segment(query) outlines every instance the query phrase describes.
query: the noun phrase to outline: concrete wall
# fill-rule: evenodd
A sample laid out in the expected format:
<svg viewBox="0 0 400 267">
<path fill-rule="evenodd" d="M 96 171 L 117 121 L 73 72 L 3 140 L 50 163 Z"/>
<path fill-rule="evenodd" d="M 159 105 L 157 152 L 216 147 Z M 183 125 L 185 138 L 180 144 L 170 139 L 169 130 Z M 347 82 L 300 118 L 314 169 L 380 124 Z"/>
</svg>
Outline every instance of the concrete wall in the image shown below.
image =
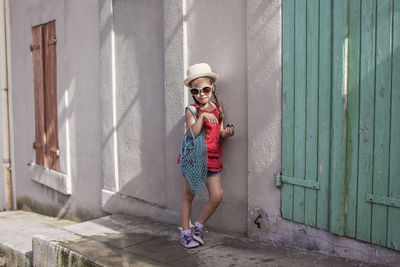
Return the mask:
<svg viewBox="0 0 400 267">
<path fill-rule="evenodd" d="M 165 68 L 164 63 L 166 59 L 165 42 L 170 42 L 164 33 L 164 7 L 168 6 L 163 0 L 138 0 L 134 1 L 120 0 L 111 1 L 103 0 L 100 4 L 100 59 L 101 94 L 103 121 L 102 127 L 103 137 L 103 170 L 104 176 L 103 207 L 106 211 L 114 213 L 119 212 L 162 218 L 169 221 L 178 222 L 179 205 L 182 181 L 175 163 L 178 155 L 179 137 L 183 129 L 182 118 L 184 105 L 182 94 L 178 94 L 176 99 L 172 100 L 172 91 L 166 90 Z M 174 101 L 180 107 L 178 113 L 171 112 L 168 101 Z M 166 127 L 171 125 L 166 117 L 173 115 L 172 130 L 179 134 L 170 135 Z M 169 176 L 168 169 L 173 166 L 173 174 Z M 168 149 L 170 144 L 176 145 L 172 151 Z M 180 98 L 181 102 L 175 100 Z M 179 88 L 183 87 L 180 83 Z"/>
<path fill-rule="evenodd" d="M 274 174 L 280 171 L 281 153 L 281 61 L 281 1 L 254 1 L 247 2 L 247 28 L 248 52 L 247 57 L 248 113 L 248 190 L 249 220 L 248 229 L 251 234 L 258 229 L 254 221 L 259 214 L 255 214 L 255 210 L 261 210 L 266 220 L 275 221 L 280 218 L 280 191 L 275 185 Z"/>
<path fill-rule="evenodd" d="M 223 157 L 224 171 L 222 177 L 224 193 L 224 199 L 219 209 L 209 222 L 220 228 L 245 233 L 247 226 L 246 220 L 247 202 L 247 139 L 248 118 L 246 53 L 246 1 L 235 0 L 216 1 L 212 0 L 202 1 L 187 1 L 187 27 L 188 65 L 200 62 L 208 62 L 216 73 L 220 74 L 220 79 L 217 83 L 217 90 L 222 101 L 225 114 L 225 125 L 232 122 L 235 126 L 235 136 L 223 142 Z M 196 207 L 201 208 L 207 199 L 203 197 L 201 202 L 196 202 Z M 189 102 L 193 103 L 192 97 Z"/>
<path fill-rule="evenodd" d="M 116 0 L 114 4 L 114 22 L 116 57 L 116 84 L 118 144 L 120 192 L 163 205 L 167 203 L 166 188 L 164 141 L 164 116 L 165 109 L 163 53 L 163 9 L 162 0 L 131 1 L 127 0 Z"/>
<path fill-rule="evenodd" d="M 184 71 L 188 65 L 200 62 L 208 62 L 221 78 L 216 84 L 225 109 L 226 116 L 225 123 L 233 123 L 237 129 L 235 137 L 224 142 L 224 171 L 222 176 L 224 192 L 224 201 L 217 212 L 207 224 L 226 231 L 245 233 L 247 228 L 247 126 L 246 51 L 246 4 L 243 0 L 227 1 L 187 1 L 185 7 L 182 1 L 140 0 L 131 1 L 123 0 L 114 0 L 112 7 L 109 1 L 102 2 L 101 21 L 101 57 L 104 63 L 101 67 L 101 76 L 110 79 L 102 84 L 103 113 L 108 122 L 103 129 L 103 141 L 108 149 L 103 152 L 103 162 L 105 166 L 105 189 L 114 192 L 112 196 L 104 197 L 103 202 L 104 208 L 110 212 L 126 212 L 157 217 L 162 213 L 165 220 L 179 223 L 179 215 L 180 203 L 183 191 L 183 179 L 176 161 L 180 145 L 180 140 L 184 132 L 184 107 L 193 100 L 187 96 L 187 89 L 183 87 Z M 193 220 L 198 216 L 208 197 L 206 189 L 194 202 L 192 214 Z M 113 76 L 110 72 L 114 73 L 115 105 L 115 122 L 108 108 L 113 105 L 113 96 L 109 88 L 113 86 Z M 110 155 L 118 156 L 118 168 Z M 185 23 L 183 19 L 183 11 L 187 13 Z M 137 204 L 127 202 L 124 206 L 126 198 Z M 110 37 L 114 31 L 114 41 Z"/>
<path fill-rule="evenodd" d="M 10 58 L 11 62 L 10 77 L 10 87 L 13 149 L 12 167 L 13 177 L 16 182 L 16 195 L 19 208 L 25 208 L 56 216 L 80 219 L 87 219 L 97 217 L 103 214 L 100 204 L 102 183 L 101 154 L 101 127 L 98 61 L 99 63 L 98 1 L 92 0 L 84 3 L 80 1 L 36 0 L 30 1 L 15 0 L 9 1 L 10 23 Z M 32 57 L 29 47 L 32 41 L 31 27 L 56 19 L 57 49 L 57 92 L 58 124 L 60 151 L 60 173 L 55 173 L 30 163 L 35 162 L 35 151 L 32 146 L 35 139 L 33 73 Z M 46 186 L 32 179 L 38 179 L 38 175 L 47 181 Z M 53 188 L 63 187 L 64 194 L 47 186 L 50 184 Z"/>
</svg>

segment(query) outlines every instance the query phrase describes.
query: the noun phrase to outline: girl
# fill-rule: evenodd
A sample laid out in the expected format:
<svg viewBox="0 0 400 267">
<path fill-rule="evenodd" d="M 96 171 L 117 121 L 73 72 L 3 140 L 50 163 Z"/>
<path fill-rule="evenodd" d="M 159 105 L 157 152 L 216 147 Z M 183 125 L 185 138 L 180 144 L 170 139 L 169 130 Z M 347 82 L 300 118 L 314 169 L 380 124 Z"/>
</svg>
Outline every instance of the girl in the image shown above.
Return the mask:
<svg viewBox="0 0 400 267">
<path fill-rule="evenodd" d="M 209 194 L 209 199 L 192 228 L 189 225 L 191 205 L 195 195 L 190 190 L 188 182 L 184 178 L 184 193 L 181 204 L 181 219 L 182 229 L 180 239 L 180 243 L 187 248 L 192 248 L 200 245 L 204 245 L 203 236 L 203 226 L 215 211 L 221 202 L 223 193 L 221 181 L 222 162 L 220 158 L 222 155 L 221 139 L 234 136 L 234 127 L 230 125 L 224 128 L 223 123 L 224 113 L 215 88 L 215 82 L 218 76 L 212 72 L 210 66 L 205 63 L 191 65 L 187 71 L 187 77 L 183 83 L 189 88 L 195 103 L 186 109 L 186 127 L 190 137 L 190 125 L 196 138 L 202 130 L 206 138 L 208 157 L 208 170 L 206 184 Z M 213 95 L 215 102 L 211 100 Z M 197 119 L 195 119 L 194 113 Z"/>
</svg>

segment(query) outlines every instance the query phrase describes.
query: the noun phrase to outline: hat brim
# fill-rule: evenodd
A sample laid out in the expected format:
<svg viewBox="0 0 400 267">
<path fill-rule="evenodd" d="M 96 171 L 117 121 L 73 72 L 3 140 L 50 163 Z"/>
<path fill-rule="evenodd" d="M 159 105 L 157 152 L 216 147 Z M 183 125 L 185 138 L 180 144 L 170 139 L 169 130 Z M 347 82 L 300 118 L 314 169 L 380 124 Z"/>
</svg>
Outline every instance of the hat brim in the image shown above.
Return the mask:
<svg viewBox="0 0 400 267">
<path fill-rule="evenodd" d="M 188 87 L 189 87 L 189 83 L 194 80 L 201 77 L 209 77 L 216 81 L 218 77 L 218 75 L 214 73 L 198 73 L 196 74 L 186 78 L 184 81 L 184 85 Z"/>
</svg>

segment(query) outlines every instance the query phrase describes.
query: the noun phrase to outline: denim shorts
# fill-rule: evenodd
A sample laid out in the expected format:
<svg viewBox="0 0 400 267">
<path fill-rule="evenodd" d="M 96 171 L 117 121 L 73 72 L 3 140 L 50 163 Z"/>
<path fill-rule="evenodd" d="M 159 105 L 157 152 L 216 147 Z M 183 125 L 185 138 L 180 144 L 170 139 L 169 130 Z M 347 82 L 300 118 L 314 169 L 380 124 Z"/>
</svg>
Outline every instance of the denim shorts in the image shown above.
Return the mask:
<svg viewBox="0 0 400 267">
<path fill-rule="evenodd" d="M 212 176 L 221 176 L 222 171 L 218 172 L 207 171 L 207 178 L 211 177 Z M 184 177 L 183 171 L 182 174 Z"/>
<path fill-rule="evenodd" d="M 221 176 L 221 170 L 220 172 L 216 172 L 208 171 L 207 174 L 207 178 L 211 177 L 212 176 Z"/>
</svg>

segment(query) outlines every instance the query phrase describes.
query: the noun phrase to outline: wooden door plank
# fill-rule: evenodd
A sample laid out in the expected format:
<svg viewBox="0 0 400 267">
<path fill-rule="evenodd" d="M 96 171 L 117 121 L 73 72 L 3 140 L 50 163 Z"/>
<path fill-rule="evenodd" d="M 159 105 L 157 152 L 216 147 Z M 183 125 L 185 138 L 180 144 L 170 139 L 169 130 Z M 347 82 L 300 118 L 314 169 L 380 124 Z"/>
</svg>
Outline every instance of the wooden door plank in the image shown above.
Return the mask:
<svg viewBox="0 0 400 267">
<path fill-rule="evenodd" d="M 393 42 L 392 49 L 393 47 L 392 62 L 392 82 L 391 117 L 390 151 L 390 167 L 389 190 L 389 197 L 397 198 L 400 199 L 400 141 L 400 83 L 400 5 L 400 1 L 394 1 L 393 14 L 393 27 L 392 31 L 393 35 L 392 42 Z M 400 219 L 400 208 L 390 207 L 388 209 L 388 221 L 387 242 L 387 246 L 393 249 L 400 250 L 400 229 L 399 225 Z"/>
<path fill-rule="evenodd" d="M 32 45 L 33 71 L 34 96 L 35 110 L 35 142 L 34 147 L 36 151 L 36 163 L 40 165 L 44 166 L 45 162 L 44 163 L 45 143 L 45 132 L 44 105 L 44 76 L 43 61 L 44 49 L 42 45 L 43 35 L 43 26 L 32 27 L 32 33 L 33 41 Z"/>
<path fill-rule="evenodd" d="M 360 43 L 361 9 L 361 4 L 360 0 L 354 0 L 349 2 L 349 30 L 349 55 L 348 66 L 349 70 L 348 81 L 348 109 L 347 124 L 348 128 L 347 133 L 347 149 L 346 186 L 345 220 L 345 236 L 355 237 L 356 228 L 357 190 L 358 168 L 358 145 L 359 123 L 359 79 L 360 71 L 359 67 L 360 57 Z"/>
<path fill-rule="evenodd" d="M 374 100 L 375 96 L 374 92 L 375 78 L 375 42 L 376 0 L 363 0 L 361 10 L 361 50 L 360 73 L 360 118 L 359 154 L 359 167 L 357 205 L 357 225 L 356 238 L 370 243 L 371 219 L 371 206 L 366 200 L 367 193 L 372 193 L 373 144 L 374 132 Z"/>
<path fill-rule="evenodd" d="M 389 142 L 390 120 L 391 74 L 391 52 L 392 0 L 381 0 L 377 2 L 377 27 L 376 38 L 376 65 L 375 108 L 374 149 L 373 186 L 373 194 L 380 196 L 388 196 L 389 158 Z M 382 205 L 372 205 L 372 218 L 371 241 L 382 246 L 386 246 L 387 216 L 387 207 Z"/>
<path fill-rule="evenodd" d="M 48 161 L 47 166 L 54 170 L 59 171 L 58 142 L 58 130 L 57 97 L 57 78 L 56 49 L 56 28 L 55 21 L 52 21 L 44 26 L 45 64 L 45 81 L 46 103 L 46 133 L 47 141 L 46 152 Z"/>
<path fill-rule="evenodd" d="M 319 51 L 319 89 L 318 120 L 318 128 L 319 132 L 318 139 L 318 181 L 320 185 L 320 189 L 318 190 L 317 217 L 317 227 L 328 230 L 329 206 L 329 184 L 330 162 L 330 132 L 331 122 L 330 118 L 331 112 L 331 33 L 332 17 L 331 0 L 320 0 L 320 17 L 319 26 L 320 30 Z"/>
<path fill-rule="evenodd" d="M 317 168 L 318 164 L 317 160 L 318 152 L 317 144 L 318 126 L 318 60 L 319 55 L 318 51 L 319 29 L 319 1 L 308 1 L 307 4 L 307 60 L 307 79 L 306 120 L 306 173 L 305 177 L 310 180 L 317 181 Z M 312 226 L 316 226 L 316 214 L 317 192 L 313 189 L 305 188 L 305 224 Z"/>
<path fill-rule="evenodd" d="M 306 87 L 306 56 L 307 52 L 306 47 L 306 8 L 307 4 L 306 0 L 296 0 L 295 3 L 295 95 L 295 125 L 294 148 L 294 176 L 298 178 L 305 178 L 305 137 L 306 127 L 305 129 L 306 121 L 306 96 L 307 92 Z M 294 186 L 293 220 L 300 223 L 304 223 L 304 188 L 298 186 Z"/>
<path fill-rule="evenodd" d="M 345 180 L 346 138 L 345 134 L 346 130 L 345 126 L 346 112 L 346 100 L 347 54 L 347 40 L 348 10 L 347 1 L 334 1 L 333 12 L 333 39 L 332 54 L 333 58 L 332 65 L 332 114 L 331 143 L 331 150 L 330 197 L 330 231 L 339 235 L 344 235 L 344 208 L 345 186 Z"/>
<path fill-rule="evenodd" d="M 282 103 L 282 175 L 293 176 L 293 164 L 294 130 L 294 11 L 294 0 L 283 0 L 282 4 L 283 18 L 283 68 Z M 282 217 L 284 218 L 292 220 L 293 216 L 293 185 L 282 183 L 281 200 Z"/>
</svg>

